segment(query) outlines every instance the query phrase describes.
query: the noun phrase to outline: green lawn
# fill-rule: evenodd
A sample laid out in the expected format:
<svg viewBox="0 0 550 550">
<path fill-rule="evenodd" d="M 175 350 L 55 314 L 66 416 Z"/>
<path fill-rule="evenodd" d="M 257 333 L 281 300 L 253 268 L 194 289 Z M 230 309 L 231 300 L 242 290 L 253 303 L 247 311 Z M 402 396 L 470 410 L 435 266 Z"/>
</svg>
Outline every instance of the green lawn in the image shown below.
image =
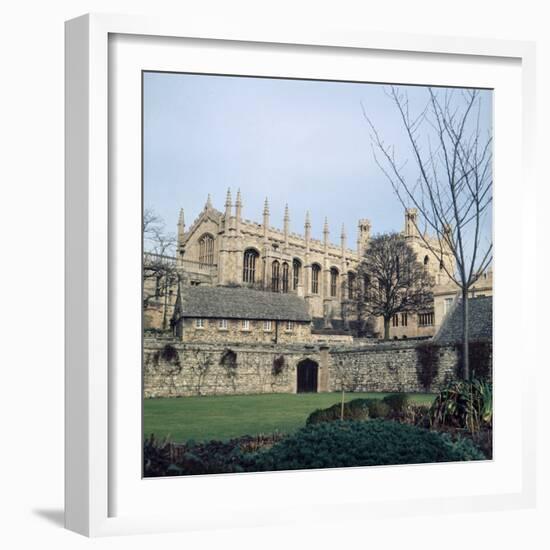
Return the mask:
<svg viewBox="0 0 550 550">
<path fill-rule="evenodd" d="M 247 434 L 251 435 L 277 432 L 290 433 L 303 426 L 308 416 L 313 410 L 327 407 L 340 401 L 340 393 L 314 393 L 310 394 L 272 394 L 145 399 L 143 407 L 144 435 L 153 433 L 159 437 L 169 436 L 174 441 L 221 439 L 222 440 Z M 434 394 L 409 394 L 412 400 L 420 404 L 431 404 Z M 387 394 L 379 393 L 347 393 L 346 401 L 357 398 L 382 397 Z"/>
</svg>

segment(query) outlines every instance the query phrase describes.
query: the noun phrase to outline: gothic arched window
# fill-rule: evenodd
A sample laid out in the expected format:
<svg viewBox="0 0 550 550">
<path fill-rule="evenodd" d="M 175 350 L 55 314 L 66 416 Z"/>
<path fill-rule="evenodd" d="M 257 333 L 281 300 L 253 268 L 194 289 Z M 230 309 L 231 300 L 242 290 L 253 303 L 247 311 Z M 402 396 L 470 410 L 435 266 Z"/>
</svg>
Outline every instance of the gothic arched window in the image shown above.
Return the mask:
<svg viewBox="0 0 550 550">
<path fill-rule="evenodd" d="M 280 276 L 280 265 L 278 260 L 274 260 L 272 264 L 272 283 L 271 287 L 273 292 L 278 292 L 279 290 Z"/>
<path fill-rule="evenodd" d="M 353 299 L 355 294 L 355 287 L 356 277 L 355 273 L 352 272 L 348 272 L 348 299 Z"/>
<path fill-rule="evenodd" d="M 253 249 L 249 249 L 244 252 L 243 273 L 243 283 L 254 283 L 255 281 L 256 266 L 259 255 L 257 251 Z"/>
<path fill-rule="evenodd" d="M 337 295 L 338 276 L 339 274 L 337 269 L 333 267 L 330 271 L 330 296 L 332 297 L 336 297 Z"/>
<path fill-rule="evenodd" d="M 287 293 L 289 289 L 289 264 L 285 261 L 282 265 L 282 291 L 283 293 Z"/>
<path fill-rule="evenodd" d="M 301 267 L 301 263 L 298 259 L 294 259 L 293 262 L 293 290 L 297 290 L 298 287 L 300 282 Z"/>
<path fill-rule="evenodd" d="M 214 238 L 209 234 L 204 234 L 199 240 L 199 263 L 202 267 L 204 265 L 209 266 L 214 264 Z"/>
<path fill-rule="evenodd" d="M 314 294 L 319 294 L 319 282 L 321 267 L 317 264 L 313 264 L 312 267 L 312 271 L 311 292 Z"/>
</svg>

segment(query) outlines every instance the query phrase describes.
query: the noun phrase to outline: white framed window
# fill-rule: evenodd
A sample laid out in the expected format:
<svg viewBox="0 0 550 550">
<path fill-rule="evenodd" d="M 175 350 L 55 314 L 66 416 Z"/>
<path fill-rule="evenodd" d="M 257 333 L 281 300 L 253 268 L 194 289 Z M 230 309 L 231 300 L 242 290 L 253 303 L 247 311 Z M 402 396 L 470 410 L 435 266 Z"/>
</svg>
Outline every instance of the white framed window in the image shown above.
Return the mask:
<svg viewBox="0 0 550 550">
<path fill-rule="evenodd" d="M 195 327 L 198 329 L 204 329 L 205 324 L 204 323 L 204 319 L 200 318 L 196 318 L 198 319 L 195 319 Z"/>
<path fill-rule="evenodd" d="M 264 320 L 263 325 L 263 330 L 266 332 L 270 332 L 272 329 L 272 321 L 270 320 Z"/>
<path fill-rule="evenodd" d="M 241 327 L 243 331 L 247 331 L 250 330 L 250 321 L 246 319 L 243 319 L 241 322 Z"/>
<path fill-rule="evenodd" d="M 447 314 L 451 308 L 453 302 L 453 298 L 445 298 L 444 303 L 444 313 Z"/>
<path fill-rule="evenodd" d="M 219 330 L 227 330 L 228 328 L 228 324 L 227 319 L 219 319 L 218 326 Z"/>
<path fill-rule="evenodd" d="M 286 324 L 286 331 L 289 332 L 293 331 L 294 329 L 294 322 L 292 321 L 287 321 Z"/>
</svg>

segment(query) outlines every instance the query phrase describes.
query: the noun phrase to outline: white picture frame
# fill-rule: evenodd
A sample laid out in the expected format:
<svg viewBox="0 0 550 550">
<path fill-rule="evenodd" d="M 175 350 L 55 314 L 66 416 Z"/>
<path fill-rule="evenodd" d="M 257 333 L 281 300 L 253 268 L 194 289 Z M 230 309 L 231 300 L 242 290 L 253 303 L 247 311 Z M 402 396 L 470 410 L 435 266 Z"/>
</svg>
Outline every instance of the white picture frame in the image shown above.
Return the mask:
<svg viewBox="0 0 550 550">
<path fill-rule="evenodd" d="M 209 506 L 208 495 L 219 494 L 219 503 L 207 509 L 169 514 L 160 509 L 158 516 L 146 508 L 118 506 L 117 502 L 148 500 L 170 503 L 170 496 L 162 497 L 163 491 L 181 490 L 181 479 L 143 480 L 136 478 L 125 484 L 119 474 L 117 456 L 133 456 L 137 426 L 128 440 L 121 432 L 115 418 L 131 408 L 122 398 L 121 381 L 114 374 L 117 352 L 112 329 L 118 321 L 109 303 L 120 299 L 111 292 L 116 260 L 111 253 L 124 217 L 110 187 L 117 160 L 108 145 L 113 135 L 114 113 L 109 110 L 118 65 L 109 61 L 109 42 L 112 37 L 130 37 L 135 44 L 149 37 L 202 40 L 221 49 L 239 44 L 268 49 L 285 48 L 285 56 L 302 50 L 359 54 L 369 51 L 399 56 L 402 61 L 420 55 L 443 63 L 461 61 L 499 66 L 509 65 L 517 78 L 520 99 L 517 143 L 522 147 L 511 172 L 521 178 L 519 202 L 506 201 L 507 188 L 495 200 L 496 227 L 513 205 L 518 226 L 513 238 L 522 265 L 535 265 L 535 250 L 527 236 L 534 231 L 535 194 L 532 153 L 534 137 L 535 49 L 532 43 L 481 39 L 388 34 L 374 32 L 354 33 L 277 30 L 267 34 L 259 30 L 242 31 L 199 28 L 188 22 L 129 16 L 88 15 L 66 22 L 66 382 L 65 519 L 67 528 L 88 536 L 191 530 L 237 525 L 246 526 L 294 521 L 295 509 L 284 505 L 284 494 L 277 494 L 276 487 L 296 487 L 296 502 L 308 507 L 307 514 L 312 521 L 359 519 L 366 514 L 385 517 L 412 514 L 420 507 L 424 513 L 533 507 L 535 498 L 535 445 L 534 414 L 535 392 L 535 349 L 516 341 L 513 354 L 495 353 L 496 368 L 521 356 L 521 372 L 517 376 L 521 407 L 513 413 L 496 392 L 496 408 L 501 407 L 500 419 L 516 414 L 521 443 L 509 465 L 506 453 L 496 454 L 492 464 L 454 465 L 453 476 L 470 476 L 465 467 L 481 467 L 474 475 L 494 481 L 495 488 L 472 492 L 468 485 L 448 495 L 419 491 L 424 479 L 419 472 L 429 472 L 439 489 L 451 475 L 445 465 L 402 467 L 315 472 L 211 476 L 188 479 L 186 490 L 196 496 L 192 504 Z M 515 306 L 519 325 L 527 328 L 536 300 L 527 298 L 535 293 L 521 272 L 515 274 L 516 295 L 521 298 Z M 406 488 L 386 499 L 375 488 L 377 479 L 393 479 Z M 368 474 L 374 497 L 368 498 L 356 490 L 334 492 L 334 488 L 357 485 Z M 504 424 L 495 427 L 510 455 L 518 441 Z M 327 517 L 323 512 L 324 500 L 338 497 L 340 506 Z M 326 496 L 314 493 L 319 480 L 327 484 Z M 497 249 L 496 259 L 506 267 L 506 251 Z M 496 290 L 512 283 L 503 275 Z M 133 494 L 136 484 L 145 488 L 142 495 Z M 511 373 L 501 377 L 503 384 L 514 379 Z M 496 301 L 495 316 L 504 315 Z M 497 121 L 494 140 L 501 140 Z M 257 500 L 258 495 L 270 495 L 269 501 Z M 309 491 L 314 495 L 309 501 L 301 496 Z M 200 50 L 193 63 L 201 65 Z M 224 495 L 236 495 L 232 503 Z"/>
</svg>

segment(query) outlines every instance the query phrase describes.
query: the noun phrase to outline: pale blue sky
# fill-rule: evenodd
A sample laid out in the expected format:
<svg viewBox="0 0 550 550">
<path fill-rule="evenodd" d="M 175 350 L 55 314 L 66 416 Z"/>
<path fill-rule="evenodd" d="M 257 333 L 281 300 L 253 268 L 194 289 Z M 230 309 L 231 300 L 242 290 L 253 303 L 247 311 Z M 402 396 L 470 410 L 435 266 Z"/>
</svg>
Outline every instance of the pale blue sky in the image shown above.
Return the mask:
<svg viewBox="0 0 550 550">
<path fill-rule="evenodd" d="M 348 247 L 355 247 L 357 223 L 360 218 L 371 219 L 373 233 L 402 230 L 403 210 L 390 185 L 373 160 L 368 127 L 361 110 L 361 103 L 387 143 L 395 144 L 397 158 L 410 159 L 405 172 L 415 173 L 408 145 L 394 105 L 379 84 L 294 80 L 162 73 L 144 73 L 144 207 L 155 210 L 166 222 L 167 229 L 174 232 L 180 207 L 184 208 L 187 228 L 201 211 L 210 192 L 215 208 L 223 211 L 227 188 L 231 186 L 233 197 L 239 187 L 243 200 L 243 217 L 261 222 L 263 205 L 266 195 L 270 202 L 271 225 L 281 228 L 285 203 L 289 204 L 291 232 L 303 233 L 305 211 L 310 210 L 313 238 L 321 238 L 324 217 L 328 216 L 331 242 L 338 243 L 342 222 L 346 225 Z M 491 129 L 492 91 L 483 91 L 481 125 L 487 132 Z M 427 90 L 421 87 L 407 87 L 412 108 L 419 108 L 427 98 Z"/>
</svg>

